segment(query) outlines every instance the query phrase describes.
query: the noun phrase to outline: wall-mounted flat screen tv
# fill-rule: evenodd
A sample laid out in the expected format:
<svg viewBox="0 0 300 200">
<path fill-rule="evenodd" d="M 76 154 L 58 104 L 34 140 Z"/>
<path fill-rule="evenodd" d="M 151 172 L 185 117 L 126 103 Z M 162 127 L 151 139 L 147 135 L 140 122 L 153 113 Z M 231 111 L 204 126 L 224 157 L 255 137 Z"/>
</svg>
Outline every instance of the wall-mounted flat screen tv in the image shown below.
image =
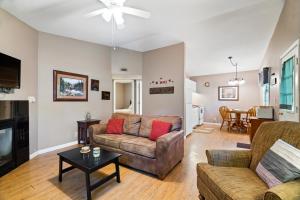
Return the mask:
<svg viewBox="0 0 300 200">
<path fill-rule="evenodd" d="M 20 88 L 21 67 L 21 60 L 17 59 L 7 55 L 0 53 L 0 88 L 13 88 L 17 89 Z"/>
</svg>

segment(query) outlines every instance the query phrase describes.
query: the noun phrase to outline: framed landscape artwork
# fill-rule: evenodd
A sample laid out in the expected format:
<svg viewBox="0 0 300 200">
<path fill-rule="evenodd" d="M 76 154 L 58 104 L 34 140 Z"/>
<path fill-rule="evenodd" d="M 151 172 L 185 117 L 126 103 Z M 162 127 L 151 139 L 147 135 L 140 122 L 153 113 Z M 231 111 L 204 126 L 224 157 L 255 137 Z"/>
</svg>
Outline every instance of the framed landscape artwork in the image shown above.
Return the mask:
<svg viewBox="0 0 300 200">
<path fill-rule="evenodd" d="M 53 101 L 88 101 L 88 76 L 79 74 L 54 70 L 53 73 Z"/>
<path fill-rule="evenodd" d="M 239 99 L 239 87 L 237 86 L 219 86 L 218 91 L 218 97 L 219 101 L 238 101 Z"/>
</svg>

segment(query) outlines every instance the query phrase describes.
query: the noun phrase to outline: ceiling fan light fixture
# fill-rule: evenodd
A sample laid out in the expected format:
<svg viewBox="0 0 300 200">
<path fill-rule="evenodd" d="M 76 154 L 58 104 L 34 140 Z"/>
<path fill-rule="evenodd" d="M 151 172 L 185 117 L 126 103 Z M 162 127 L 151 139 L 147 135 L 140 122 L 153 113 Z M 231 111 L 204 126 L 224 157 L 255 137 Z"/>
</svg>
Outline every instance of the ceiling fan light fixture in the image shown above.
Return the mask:
<svg viewBox="0 0 300 200">
<path fill-rule="evenodd" d="M 117 25 L 121 25 L 124 24 L 124 20 L 123 15 L 122 13 L 118 11 L 114 11 L 113 14 L 115 21 Z"/>
<path fill-rule="evenodd" d="M 108 9 L 107 11 L 102 14 L 103 19 L 107 22 L 110 22 L 112 17 L 112 12 Z"/>
</svg>

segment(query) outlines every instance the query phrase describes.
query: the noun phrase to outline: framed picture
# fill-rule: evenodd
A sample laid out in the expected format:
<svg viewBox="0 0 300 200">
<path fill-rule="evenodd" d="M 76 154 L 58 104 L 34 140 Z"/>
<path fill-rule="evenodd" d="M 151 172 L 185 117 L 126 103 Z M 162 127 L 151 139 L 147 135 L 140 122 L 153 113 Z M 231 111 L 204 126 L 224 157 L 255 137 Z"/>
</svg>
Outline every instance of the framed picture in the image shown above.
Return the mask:
<svg viewBox="0 0 300 200">
<path fill-rule="evenodd" d="M 218 91 L 218 97 L 219 101 L 238 101 L 239 99 L 239 87 L 237 86 L 219 86 Z"/>
<path fill-rule="evenodd" d="M 88 76 L 79 74 L 54 70 L 53 73 L 53 101 L 88 101 Z"/>
<path fill-rule="evenodd" d="M 110 100 L 110 92 L 108 91 L 102 91 L 102 100 Z"/>
<path fill-rule="evenodd" d="M 91 79 L 91 90 L 94 91 L 99 91 L 99 80 L 97 80 Z"/>
</svg>

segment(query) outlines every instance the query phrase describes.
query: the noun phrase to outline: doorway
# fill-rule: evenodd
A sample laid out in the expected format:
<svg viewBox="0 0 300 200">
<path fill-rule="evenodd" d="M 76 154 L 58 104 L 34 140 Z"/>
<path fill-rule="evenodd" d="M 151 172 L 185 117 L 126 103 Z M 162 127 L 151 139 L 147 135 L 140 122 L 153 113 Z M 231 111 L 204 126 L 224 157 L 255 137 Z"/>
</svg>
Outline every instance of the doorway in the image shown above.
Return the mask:
<svg viewBox="0 0 300 200">
<path fill-rule="evenodd" d="M 286 52 L 281 58 L 280 82 L 280 87 L 279 92 L 280 98 L 280 102 L 279 121 L 292 121 L 299 122 L 299 65 L 299 40 L 297 40 Z"/>
<path fill-rule="evenodd" d="M 141 80 L 114 80 L 114 106 L 113 104 L 114 113 L 118 112 L 119 113 L 140 114 L 142 114 L 142 84 Z"/>
</svg>

